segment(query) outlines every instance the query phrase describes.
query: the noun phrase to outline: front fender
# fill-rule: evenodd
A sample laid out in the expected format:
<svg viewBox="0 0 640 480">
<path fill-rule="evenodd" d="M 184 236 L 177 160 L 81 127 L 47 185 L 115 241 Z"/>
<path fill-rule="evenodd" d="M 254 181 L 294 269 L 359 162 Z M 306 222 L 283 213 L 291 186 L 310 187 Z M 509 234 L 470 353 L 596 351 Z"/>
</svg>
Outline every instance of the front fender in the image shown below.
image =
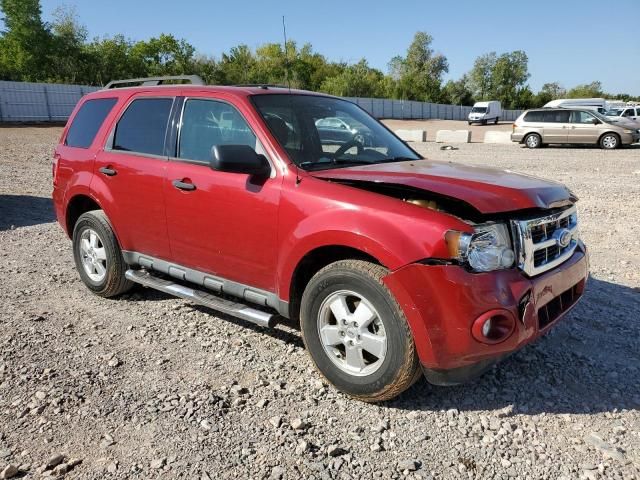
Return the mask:
<svg viewBox="0 0 640 480">
<path fill-rule="evenodd" d="M 324 189 L 331 188 L 330 197 L 320 195 L 313 191 L 304 193 L 304 197 L 284 195 L 281 213 L 280 243 L 281 247 L 277 270 L 280 299 L 288 301 L 293 274 L 300 261 L 313 250 L 323 247 L 338 246 L 353 248 L 367 254 L 392 271 L 427 257 L 445 258 L 449 255 L 443 234 L 450 229 L 466 230 L 470 227 L 460 220 L 444 213 L 423 208 L 376 194 L 321 181 L 318 185 Z M 342 195 L 346 190 L 348 197 Z"/>
</svg>

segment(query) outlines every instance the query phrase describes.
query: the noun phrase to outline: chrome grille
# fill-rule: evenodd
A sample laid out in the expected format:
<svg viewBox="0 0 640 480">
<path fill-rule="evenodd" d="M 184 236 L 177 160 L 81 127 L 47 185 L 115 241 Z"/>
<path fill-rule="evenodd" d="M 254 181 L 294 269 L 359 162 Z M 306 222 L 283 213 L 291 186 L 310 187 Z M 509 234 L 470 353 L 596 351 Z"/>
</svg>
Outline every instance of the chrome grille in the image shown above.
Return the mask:
<svg viewBox="0 0 640 480">
<path fill-rule="evenodd" d="M 572 256 L 577 245 L 578 238 L 577 209 L 573 206 L 558 213 L 538 218 L 523 220 L 515 220 L 511 222 L 517 251 L 518 265 L 528 276 L 534 276 L 551 269 L 562 263 Z"/>
</svg>

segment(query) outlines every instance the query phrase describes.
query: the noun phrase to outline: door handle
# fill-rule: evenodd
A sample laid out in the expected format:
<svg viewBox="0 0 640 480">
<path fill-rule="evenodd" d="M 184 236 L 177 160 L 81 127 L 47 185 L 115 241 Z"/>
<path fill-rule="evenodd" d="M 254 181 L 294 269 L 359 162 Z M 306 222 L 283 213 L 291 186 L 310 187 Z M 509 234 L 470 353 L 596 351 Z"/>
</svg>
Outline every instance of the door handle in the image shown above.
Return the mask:
<svg viewBox="0 0 640 480">
<path fill-rule="evenodd" d="M 196 190 L 196 185 L 190 182 L 186 182 L 182 180 L 173 180 L 172 183 L 175 188 L 186 191 L 191 191 Z"/>
<path fill-rule="evenodd" d="M 107 176 L 115 176 L 117 173 L 118 172 L 114 169 L 109 167 L 101 167 L 99 170 L 99 172 Z"/>
</svg>

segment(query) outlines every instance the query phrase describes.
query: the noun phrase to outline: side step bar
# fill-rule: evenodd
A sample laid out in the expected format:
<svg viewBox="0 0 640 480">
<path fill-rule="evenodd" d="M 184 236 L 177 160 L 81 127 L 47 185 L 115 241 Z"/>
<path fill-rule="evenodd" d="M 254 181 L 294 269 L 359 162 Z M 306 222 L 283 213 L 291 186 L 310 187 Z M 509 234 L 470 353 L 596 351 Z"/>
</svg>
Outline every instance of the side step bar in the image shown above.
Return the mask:
<svg viewBox="0 0 640 480">
<path fill-rule="evenodd" d="M 159 278 L 145 271 L 129 269 L 125 273 L 126 278 L 133 282 L 138 283 L 146 287 L 152 288 L 211 308 L 226 314 L 239 318 L 263 327 L 267 327 L 272 328 L 275 324 L 275 315 L 255 309 L 243 304 L 224 299 L 212 294 L 181 285 L 165 279 Z"/>
</svg>

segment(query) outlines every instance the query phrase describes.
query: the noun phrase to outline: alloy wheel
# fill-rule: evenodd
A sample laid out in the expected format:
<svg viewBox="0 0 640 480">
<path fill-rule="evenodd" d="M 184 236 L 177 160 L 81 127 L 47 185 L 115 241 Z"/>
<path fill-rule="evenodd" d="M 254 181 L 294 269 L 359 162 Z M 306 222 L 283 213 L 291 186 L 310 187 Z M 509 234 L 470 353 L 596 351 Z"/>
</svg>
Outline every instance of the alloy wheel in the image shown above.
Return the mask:
<svg viewBox="0 0 640 480">
<path fill-rule="evenodd" d="M 80 240 L 80 251 L 82 263 L 85 272 L 91 280 L 98 283 L 102 282 L 106 275 L 107 271 L 107 260 L 105 247 L 101 239 L 95 230 L 88 228 L 82 232 Z"/>
<path fill-rule="evenodd" d="M 372 374 L 380 368 L 383 363 L 387 353 L 387 339 L 384 325 L 376 310 L 368 300 L 358 293 L 347 290 L 342 290 L 333 293 L 326 298 L 320 307 L 318 315 L 318 331 L 324 351 L 332 362 L 343 372 L 356 376 L 364 376 Z"/>
</svg>

